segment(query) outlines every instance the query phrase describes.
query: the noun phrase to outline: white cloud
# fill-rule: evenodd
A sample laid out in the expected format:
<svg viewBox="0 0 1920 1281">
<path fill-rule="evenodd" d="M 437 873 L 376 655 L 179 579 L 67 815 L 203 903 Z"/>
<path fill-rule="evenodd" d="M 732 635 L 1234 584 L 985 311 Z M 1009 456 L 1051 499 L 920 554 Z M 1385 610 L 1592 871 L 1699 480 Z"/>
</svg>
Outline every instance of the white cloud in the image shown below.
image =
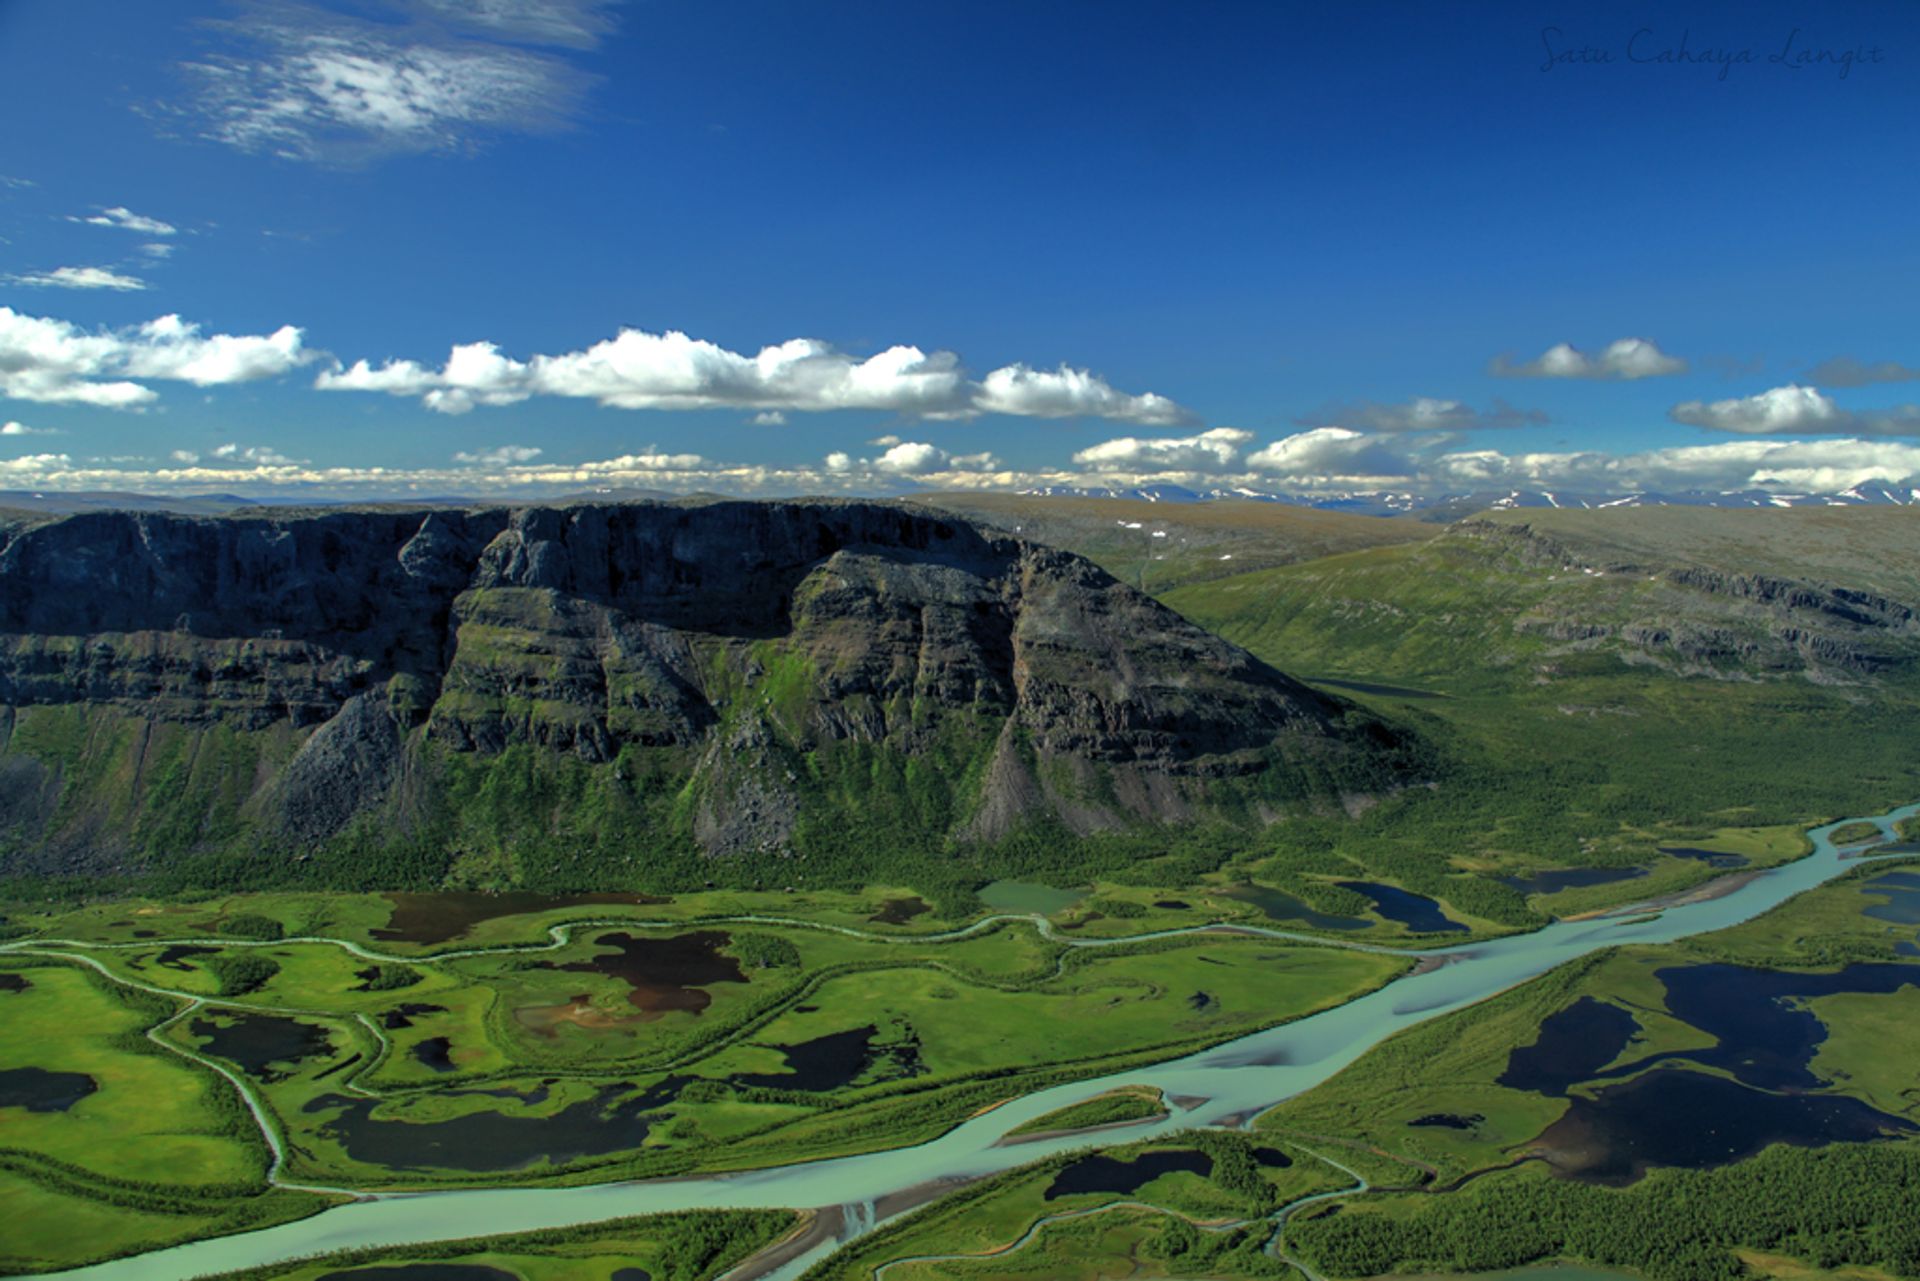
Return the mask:
<svg viewBox="0 0 1920 1281">
<path fill-rule="evenodd" d="M 1371 432 L 1415 432 L 1460 431 L 1541 425 L 1550 421 L 1546 413 L 1536 409 L 1520 409 L 1496 398 L 1491 408 L 1482 412 L 1459 400 L 1425 397 L 1417 397 L 1405 403 L 1387 404 L 1368 401 L 1327 407 L 1297 421 L 1310 426 L 1335 425 Z"/>
<path fill-rule="evenodd" d="M 632 409 L 750 409 L 765 413 L 882 410 L 935 419 L 970 418 L 986 412 L 1049 417 L 1078 413 L 1149 423 L 1177 421 L 1186 414 L 1163 396 L 1122 394 L 1091 374 L 1064 368 L 1056 374 L 1041 374 L 1017 365 L 993 371 L 978 383 L 968 380 L 955 355 L 900 344 L 862 360 L 813 339 L 793 339 L 745 356 L 677 331 L 658 333 L 629 329 L 580 351 L 515 360 L 502 354 L 493 342 L 453 346 L 446 363 L 437 370 L 403 358 L 376 366 L 365 360 L 319 374 L 315 386 L 323 390 L 373 391 L 420 397 L 429 409 L 457 415 L 479 406 L 509 405 L 539 395 L 592 399 L 605 406 Z"/>
<path fill-rule="evenodd" d="M 414 9 L 409 22 L 365 21 L 310 4 L 284 3 L 257 6 L 239 20 L 213 25 L 237 37 L 236 45 L 187 66 L 200 91 L 184 113 L 197 118 L 204 136 L 240 149 L 295 159 L 351 162 L 385 154 L 466 149 L 487 132 L 541 132 L 562 126 L 574 116 L 593 78 L 557 56 L 516 46 L 520 43 L 591 45 L 597 5 L 463 0 Z"/>
<path fill-rule="evenodd" d="M 124 206 L 114 206 L 92 216 L 70 216 L 69 221 L 84 223 L 90 225 L 121 229 L 151 236 L 171 236 L 177 233 L 177 227 L 163 221 L 135 213 Z"/>
<path fill-rule="evenodd" d="M 1020 363 L 994 370 L 984 378 L 976 399 L 975 412 L 1054 418 L 1080 416 L 1130 422 L 1147 426 L 1179 426 L 1193 421 L 1193 416 L 1170 399 L 1150 393 L 1134 396 L 1117 391 L 1098 376 L 1063 365 L 1053 372 L 1033 370 Z"/>
<path fill-rule="evenodd" d="M 478 452 L 458 452 L 452 456 L 456 462 L 489 466 L 502 466 L 529 462 L 544 452 L 540 447 L 514 445 L 505 445 Z"/>
<path fill-rule="evenodd" d="M 872 446 L 878 448 L 884 448 L 899 444 L 902 438 L 897 435 L 891 434 L 885 434 L 866 442 Z"/>
<path fill-rule="evenodd" d="M 33 435 L 50 435 L 63 434 L 57 429 L 32 427 L 18 421 L 8 421 L 0 425 L 0 436 L 9 437 L 19 437 Z"/>
<path fill-rule="evenodd" d="M 829 472 L 842 473 L 849 471 L 853 465 L 853 460 L 850 454 L 843 451 L 835 451 L 828 454 L 825 459 L 825 465 Z"/>
<path fill-rule="evenodd" d="M 105 289 L 119 291 L 140 291 L 149 287 L 144 280 L 106 268 L 93 266 L 79 267 L 65 266 L 49 272 L 10 276 L 6 278 L 13 284 L 35 287 L 51 287 L 82 290 Z"/>
<path fill-rule="evenodd" d="M 213 456 L 218 459 L 245 462 L 268 468 L 287 467 L 303 465 L 307 461 L 293 459 L 269 447 L 259 446 L 245 446 L 235 443 L 226 443 L 213 450 Z"/>
<path fill-rule="evenodd" d="M 1364 487 L 1407 479 L 1416 469 L 1413 445 L 1399 436 L 1369 434 L 1342 427 L 1320 427 L 1283 438 L 1248 456 L 1246 466 L 1257 473 L 1265 473 L 1271 480 L 1311 488 L 1335 486 Z"/>
<path fill-rule="evenodd" d="M 1187 437 L 1146 439 L 1126 437 L 1109 440 L 1079 451 L 1073 456 L 1074 462 L 1092 470 L 1221 472 L 1231 467 L 1241 446 L 1253 439 L 1253 433 L 1239 429 L 1222 427 L 1212 429 Z"/>
<path fill-rule="evenodd" d="M 1515 364 L 1505 355 L 1492 361 L 1491 372 L 1496 376 L 1623 380 L 1679 374 L 1687 369 L 1687 361 L 1665 355 L 1652 340 L 1628 337 L 1611 342 L 1598 357 L 1591 357 L 1567 343 L 1556 344 L 1533 361 Z"/>
<path fill-rule="evenodd" d="M 878 470 L 904 475 L 916 475 L 943 469 L 948 457 L 945 451 L 927 443 L 917 442 L 902 442 L 886 450 L 873 464 Z"/>
<path fill-rule="evenodd" d="M 199 328 L 172 314 L 129 329 L 87 332 L 64 320 L 30 316 L 0 305 L 0 397 L 47 403 L 78 403 L 110 408 L 138 408 L 158 399 L 155 391 L 131 379 L 173 380 L 207 387 L 279 375 L 311 359 L 298 328 L 286 326 L 269 335 L 201 335 Z"/>
<path fill-rule="evenodd" d="M 1920 406 L 1908 405 L 1882 410 L 1856 412 L 1841 409 L 1832 399 L 1814 387 L 1791 384 L 1750 396 L 1710 402 L 1690 401 L 1674 405 L 1668 414 L 1675 422 L 1714 430 L 1753 435 L 1809 434 L 1895 436 L 1920 435 Z"/>
<path fill-rule="evenodd" d="M 781 426 L 787 424 L 787 418 L 784 412 L 774 410 L 760 412 L 754 415 L 751 420 L 752 425 L 761 426 Z"/>
<path fill-rule="evenodd" d="M 200 462 L 200 455 L 193 451 L 182 449 L 177 449 L 170 452 L 169 456 L 172 461 L 187 464 L 194 464 Z"/>
<path fill-rule="evenodd" d="M 143 254 L 154 259 L 166 259 L 173 253 L 175 246 L 170 244 L 158 242 L 145 243 L 140 247 Z"/>
</svg>

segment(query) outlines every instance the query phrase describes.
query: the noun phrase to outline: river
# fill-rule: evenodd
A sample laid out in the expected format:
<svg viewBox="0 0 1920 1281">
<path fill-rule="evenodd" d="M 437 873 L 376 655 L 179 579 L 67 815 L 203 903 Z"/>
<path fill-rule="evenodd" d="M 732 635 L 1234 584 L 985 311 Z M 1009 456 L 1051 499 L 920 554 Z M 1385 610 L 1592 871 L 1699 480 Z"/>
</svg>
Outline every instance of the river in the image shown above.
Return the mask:
<svg viewBox="0 0 1920 1281">
<path fill-rule="evenodd" d="M 1855 866 L 1828 838 L 1839 822 L 1812 831 L 1813 852 L 1789 864 L 1716 882 L 1723 892 L 1663 907 L 1626 908 L 1602 917 L 1553 923 L 1532 933 L 1414 953 L 1439 961 L 1333 1009 L 1160 1064 L 1046 1089 L 1014 1100 L 917 1147 L 723 1175 L 559 1188 L 457 1190 L 372 1196 L 293 1223 L 165 1249 L 45 1276 L 63 1281 L 171 1281 L 351 1249 L 414 1244 L 560 1227 L 626 1216 L 698 1208 L 839 1208 L 843 1232 L 765 1276 L 765 1281 L 788 1281 L 849 1238 L 887 1220 L 874 1207 L 884 1199 L 911 1204 L 926 1198 L 896 1196 L 932 1182 L 975 1179 L 1088 1143 L 1087 1135 L 996 1147 L 1008 1131 L 1049 1112 L 1121 1086 L 1151 1086 L 1195 1103 L 1155 1125 L 1131 1127 L 1115 1142 L 1132 1142 L 1198 1126 L 1238 1123 L 1326 1080 L 1396 1032 L 1491 997 L 1571 960 L 1614 945 L 1664 943 L 1745 922 Z M 1868 820 L 1891 840 L 1895 821 L 1920 813 L 1920 803 Z"/>
</svg>

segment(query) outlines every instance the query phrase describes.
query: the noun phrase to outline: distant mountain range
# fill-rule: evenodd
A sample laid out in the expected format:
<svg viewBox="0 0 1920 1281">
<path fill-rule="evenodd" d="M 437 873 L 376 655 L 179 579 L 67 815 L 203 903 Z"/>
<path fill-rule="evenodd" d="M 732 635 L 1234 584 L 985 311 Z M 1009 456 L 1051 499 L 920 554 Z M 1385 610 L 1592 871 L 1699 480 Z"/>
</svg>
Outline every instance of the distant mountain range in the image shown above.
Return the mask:
<svg viewBox="0 0 1920 1281">
<path fill-rule="evenodd" d="M 1670 506 L 1729 507 L 1920 506 L 1920 490 L 1864 484 L 1836 492 L 1788 494 L 1765 490 L 1587 493 L 1558 490 L 1506 490 L 1426 495 L 1409 490 L 1381 490 L 1315 494 L 1301 494 L 1243 488 L 1195 490 L 1171 484 L 1133 488 L 1052 486 L 1023 491 L 1036 496 L 1110 498 L 1163 503 L 1196 503 L 1212 501 L 1261 501 L 1377 516 L 1413 515 L 1426 520 L 1451 521 L 1480 511 L 1522 508 L 1575 509 Z"/>
</svg>

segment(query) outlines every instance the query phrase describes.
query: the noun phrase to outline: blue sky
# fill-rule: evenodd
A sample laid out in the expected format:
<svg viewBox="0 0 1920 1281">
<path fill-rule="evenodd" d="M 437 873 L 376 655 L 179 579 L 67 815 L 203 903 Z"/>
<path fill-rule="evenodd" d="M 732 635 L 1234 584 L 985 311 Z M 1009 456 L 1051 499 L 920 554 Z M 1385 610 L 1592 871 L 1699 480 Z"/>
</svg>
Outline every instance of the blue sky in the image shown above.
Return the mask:
<svg viewBox="0 0 1920 1281">
<path fill-rule="evenodd" d="M 1280 490 L 1839 487 L 1869 478 L 1920 485 L 1920 347 L 1910 313 L 1920 262 L 1910 133 L 1920 105 L 1920 11 L 1904 5 L 1731 5 L 1635 15 L 1617 5 L 680 4 L 662 0 L 337 0 L 321 3 L 0 0 L 0 319 L 0 488 L 105 488 L 267 494 L 542 493 L 606 486 L 806 492 L 1151 482 Z"/>
</svg>

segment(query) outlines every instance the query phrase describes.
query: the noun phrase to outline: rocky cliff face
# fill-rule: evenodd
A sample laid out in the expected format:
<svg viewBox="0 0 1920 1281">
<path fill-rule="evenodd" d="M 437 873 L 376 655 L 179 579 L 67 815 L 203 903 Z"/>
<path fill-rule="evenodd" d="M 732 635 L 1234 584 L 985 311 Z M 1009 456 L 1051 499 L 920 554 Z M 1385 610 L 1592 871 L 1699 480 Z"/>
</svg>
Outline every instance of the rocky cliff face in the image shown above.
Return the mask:
<svg viewBox="0 0 1920 1281">
<path fill-rule="evenodd" d="M 792 850 L 832 810 L 858 812 L 863 778 L 902 793 L 942 840 L 996 839 L 1040 818 L 1083 830 L 1211 813 L 1223 786 L 1266 816 L 1400 783 L 1409 745 L 1388 728 L 1283 676 L 1079 559 L 938 516 L 883 504 L 718 502 L 475 510 L 369 510 L 199 518 L 152 513 L 94 513 L 0 530 L 0 830 L 11 830 L 16 863 L 49 849 L 157 857 L 174 844 L 273 837 L 300 846 L 328 841 L 362 816 L 418 814 L 450 776 L 483 780 L 490 762 L 568 770 L 711 853 Z"/>
</svg>

